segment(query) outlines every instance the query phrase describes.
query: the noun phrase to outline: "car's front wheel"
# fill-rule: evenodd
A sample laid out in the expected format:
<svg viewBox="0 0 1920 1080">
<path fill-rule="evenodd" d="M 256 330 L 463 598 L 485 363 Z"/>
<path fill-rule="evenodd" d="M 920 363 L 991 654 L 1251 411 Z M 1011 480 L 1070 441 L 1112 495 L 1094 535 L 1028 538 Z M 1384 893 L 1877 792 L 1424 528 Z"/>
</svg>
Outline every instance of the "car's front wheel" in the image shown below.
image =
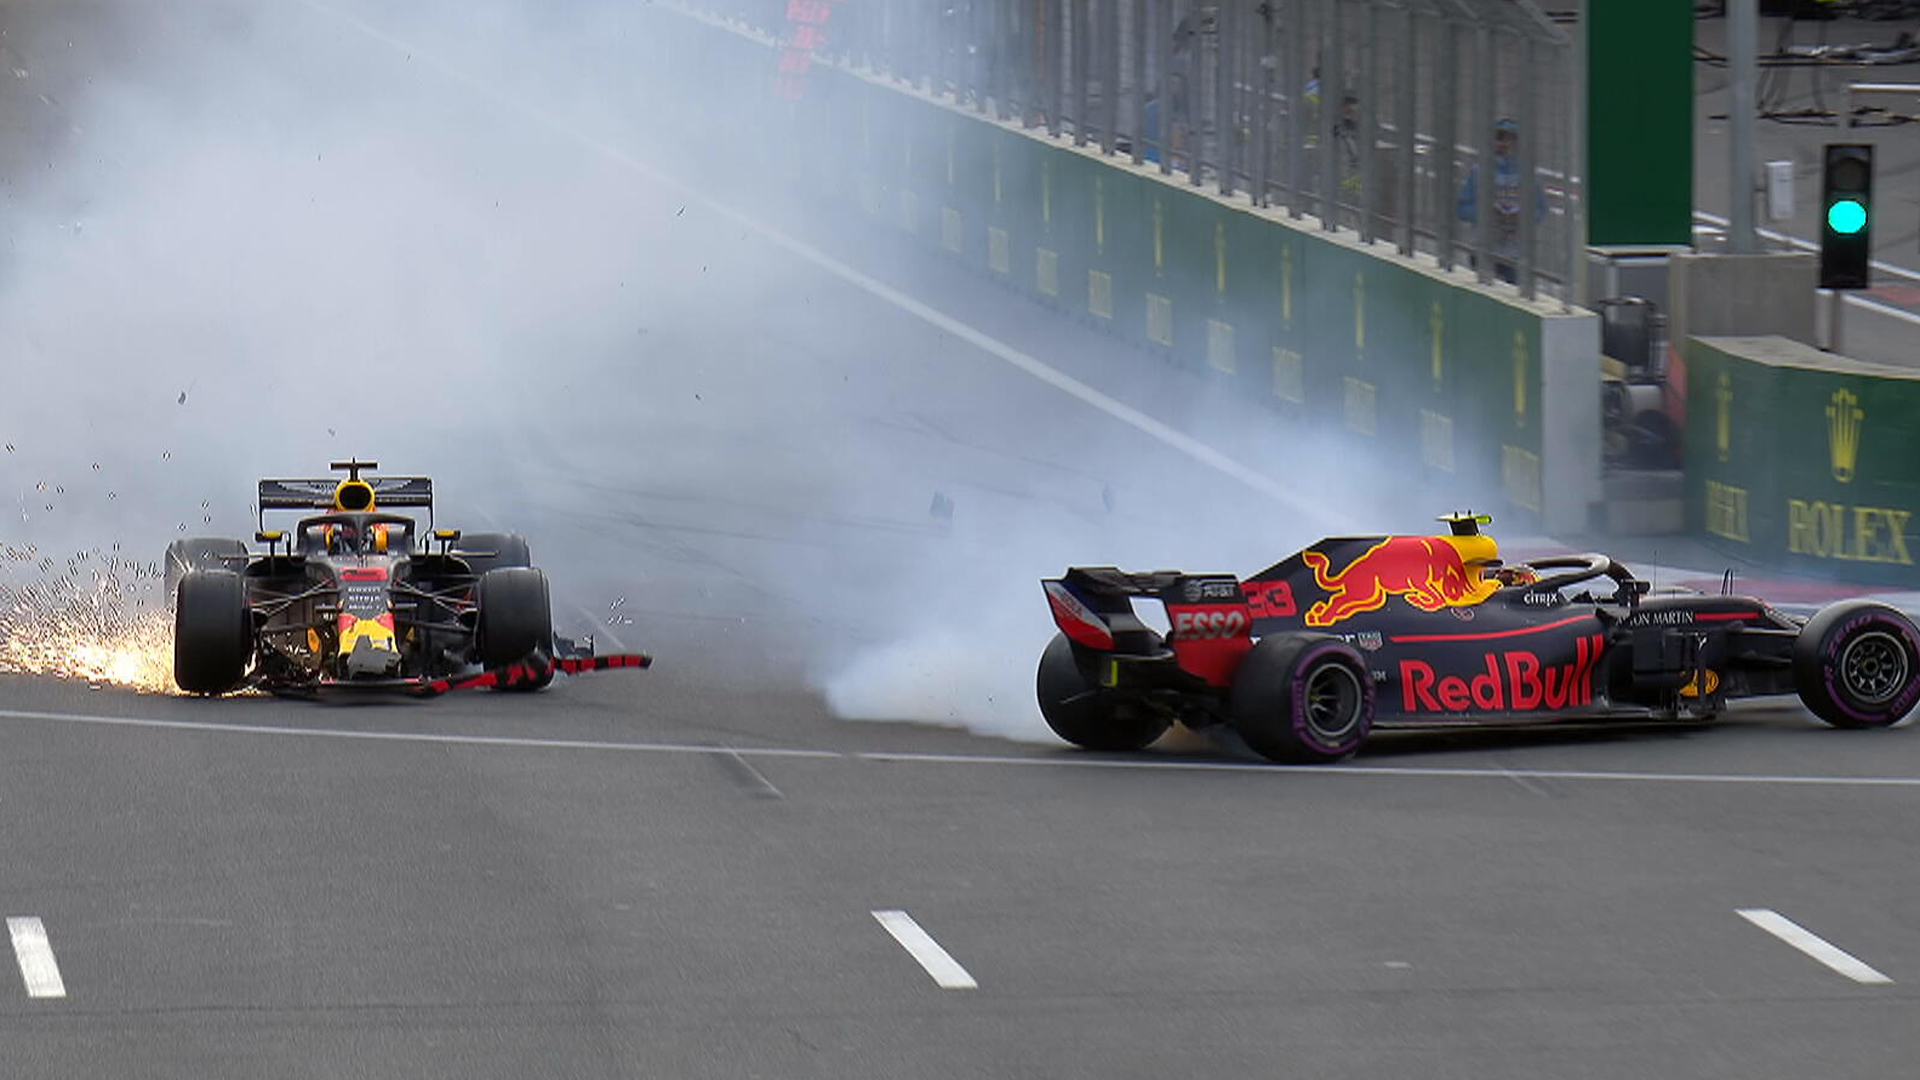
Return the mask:
<svg viewBox="0 0 1920 1080">
<path fill-rule="evenodd" d="M 1823 608 L 1801 629 L 1793 645 L 1794 688 L 1811 712 L 1832 726 L 1846 728 L 1886 727 L 1901 720 L 1920 702 L 1920 632 L 1908 617 L 1888 605 L 1867 601 L 1846 601 Z"/>
<path fill-rule="evenodd" d="M 1151 714 L 1140 707 L 1115 700 L 1113 696 L 1087 680 L 1077 664 L 1070 641 L 1062 634 L 1056 634 L 1041 656 L 1036 678 L 1037 699 L 1044 720 L 1059 737 L 1081 748 L 1104 751 L 1138 751 L 1158 739 L 1170 727 L 1169 719 Z"/>
<path fill-rule="evenodd" d="M 525 662 L 551 662 L 554 652 L 548 581 L 542 571 L 529 567 L 501 567 L 481 575 L 476 592 L 478 605 L 477 640 L 480 663 L 490 671 Z M 502 688 L 527 691 L 542 689 L 554 679 L 552 669 L 533 679 L 516 681 Z"/>
<path fill-rule="evenodd" d="M 1230 690 L 1229 711 L 1233 726 L 1252 750 L 1274 761 L 1296 764 L 1334 763 L 1355 753 L 1370 731 L 1374 714 L 1374 688 L 1368 669 L 1358 653 L 1339 639 L 1317 634 L 1275 634 L 1262 637 L 1239 665 Z"/>
<path fill-rule="evenodd" d="M 215 695 L 235 690 L 243 680 L 254 653 L 254 635 L 243 577 L 231 570 L 188 570 L 179 581 L 175 608 L 174 679 L 182 690 L 192 694 Z"/>
<path fill-rule="evenodd" d="M 244 543 L 236 538 L 192 537 L 175 540 L 168 545 L 162 564 L 163 586 L 166 604 L 175 603 L 179 584 L 188 572 L 199 569 L 227 569 L 238 571 L 245 569 L 248 551 Z"/>
</svg>

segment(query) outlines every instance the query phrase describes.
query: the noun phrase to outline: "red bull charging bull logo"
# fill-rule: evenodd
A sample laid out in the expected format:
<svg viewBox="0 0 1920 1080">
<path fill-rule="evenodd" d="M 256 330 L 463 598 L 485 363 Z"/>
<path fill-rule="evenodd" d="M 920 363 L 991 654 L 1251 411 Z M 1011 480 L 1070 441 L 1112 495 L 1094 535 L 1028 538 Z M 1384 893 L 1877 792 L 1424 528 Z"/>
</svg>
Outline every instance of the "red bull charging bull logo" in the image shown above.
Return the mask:
<svg viewBox="0 0 1920 1080">
<path fill-rule="evenodd" d="M 1482 602 L 1498 588 L 1498 582 L 1482 580 L 1467 564 L 1458 545 L 1446 536 L 1397 536 L 1376 543 L 1336 573 L 1329 573 L 1330 561 L 1324 553 L 1308 550 L 1301 557 L 1313 571 L 1317 586 L 1329 595 L 1309 607 L 1304 620 L 1309 627 L 1329 627 L 1357 614 L 1380 610 L 1391 596 L 1400 596 L 1419 609 L 1431 612 L 1446 607 L 1470 606 Z"/>
</svg>

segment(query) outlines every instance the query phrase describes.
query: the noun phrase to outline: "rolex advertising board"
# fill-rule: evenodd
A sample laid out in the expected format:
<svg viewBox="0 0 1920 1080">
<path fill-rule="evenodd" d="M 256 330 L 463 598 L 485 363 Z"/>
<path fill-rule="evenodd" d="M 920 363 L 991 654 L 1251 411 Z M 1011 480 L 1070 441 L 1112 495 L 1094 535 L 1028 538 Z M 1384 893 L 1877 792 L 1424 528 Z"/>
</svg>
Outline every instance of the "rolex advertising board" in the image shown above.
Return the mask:
<svg viewBox="0 0 1920 1080">
<path fill-rule="evenodd" d="M 1688 399 L 1687 475 L 1689 524 L 1712 543 L 1747 560 L 1842 580 L 1920 587 L 1920 520 L 1920 430 L 1910 419 L 1920 415 L 1920 379 L 1912 373 L 1835 357 L 1781 337 L 1759 338 L 1691 338 L 1688 343 Z"/>
</svg>

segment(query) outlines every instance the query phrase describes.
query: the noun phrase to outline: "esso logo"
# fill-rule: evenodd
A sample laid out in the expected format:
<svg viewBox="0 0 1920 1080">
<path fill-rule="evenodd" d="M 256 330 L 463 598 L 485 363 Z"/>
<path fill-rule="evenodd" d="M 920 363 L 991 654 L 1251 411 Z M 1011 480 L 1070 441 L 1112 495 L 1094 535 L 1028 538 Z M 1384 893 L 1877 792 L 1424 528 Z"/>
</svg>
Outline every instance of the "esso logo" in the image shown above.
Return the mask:
<svg viewBox="0 0 1920 1080">
<path fill-rule="evenodd" d="M 1176 637 L 1187 640 L 1228 638 L 1237 636 L 1247 629 L 1247 620 L 1243 612 L 1236 609 L 1190 610 L 1177 612 L 1172 619 L 1172 628 Z"/>
<path fill-rule="evenodd" d="M 1270 581 L 1252 581 L 1243 583 L 1242 589 L 1253 618 L 1283 618 L 1295 616 L 1298 610 L 1289 582 L 1282 580 Z"/>
</svg>

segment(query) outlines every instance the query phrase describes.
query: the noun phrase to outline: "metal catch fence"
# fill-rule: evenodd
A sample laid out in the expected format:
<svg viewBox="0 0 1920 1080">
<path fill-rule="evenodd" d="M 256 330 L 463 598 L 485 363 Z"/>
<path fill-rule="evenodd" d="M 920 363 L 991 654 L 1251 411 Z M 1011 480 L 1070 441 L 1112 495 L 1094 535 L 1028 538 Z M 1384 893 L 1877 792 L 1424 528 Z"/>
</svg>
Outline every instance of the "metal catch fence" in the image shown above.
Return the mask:
<svg viewBox="0 0 1920 1080">
<path fill-rule="evenodd" d="M 1544 292 L 1568 302 L 1583 243 L 1580 81 L 1585 77 L 1568 16 L 1550 16 L 1532 0 L 693 0 L 694 5 L 782 37 L 792 32 L 791 3 L 824 3 L 832 8 L 832 25 L 818 54 L 905 83 L 966 108 L 1110 154 L 1318 222 L 1320 229 L 1352 229 L 1361 241 L 1432 257 L 1444 268 L 1469 267 L 1482 282 L 1506 281 L 1530 299 Z"/>
</svg>

